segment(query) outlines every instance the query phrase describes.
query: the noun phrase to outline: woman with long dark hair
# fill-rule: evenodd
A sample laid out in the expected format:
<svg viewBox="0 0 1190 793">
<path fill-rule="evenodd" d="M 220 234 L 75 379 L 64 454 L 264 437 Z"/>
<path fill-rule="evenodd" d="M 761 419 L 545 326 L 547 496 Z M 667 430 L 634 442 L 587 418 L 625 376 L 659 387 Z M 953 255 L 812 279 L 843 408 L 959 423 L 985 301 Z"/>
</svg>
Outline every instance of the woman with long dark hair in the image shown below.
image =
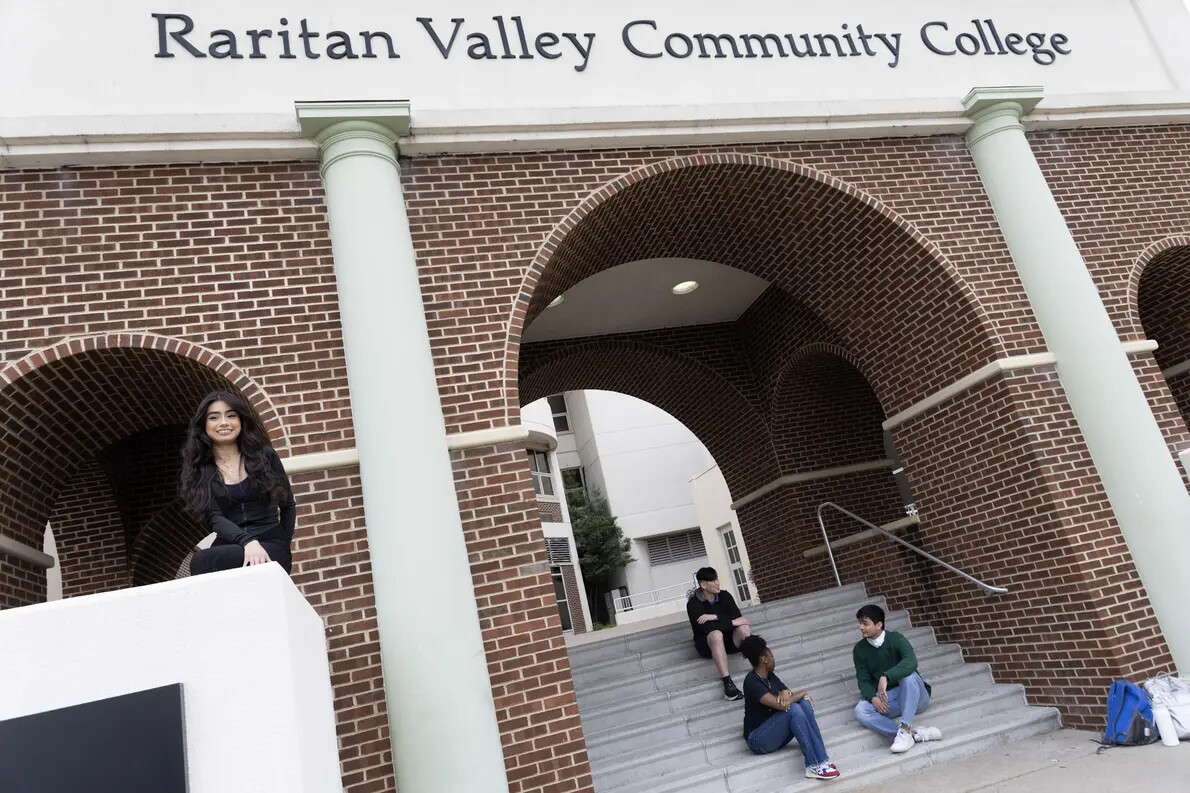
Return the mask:
<svg viewBox="0 0 1190 793">
<path fill-rule="evenodd" d="M 242 398 L 221 390 L 205 396 L 190 423 L 182 454 L 182 468 L 179 491 L 186 511 L 218 535 L 210 548 L 196 552 L 190 563 L 193 575 L 277 561 L 289 574 L 291 570 L 291 545 L 296 519 L 296 506 L 289 481 L 278 456 Z"/>
</svg>

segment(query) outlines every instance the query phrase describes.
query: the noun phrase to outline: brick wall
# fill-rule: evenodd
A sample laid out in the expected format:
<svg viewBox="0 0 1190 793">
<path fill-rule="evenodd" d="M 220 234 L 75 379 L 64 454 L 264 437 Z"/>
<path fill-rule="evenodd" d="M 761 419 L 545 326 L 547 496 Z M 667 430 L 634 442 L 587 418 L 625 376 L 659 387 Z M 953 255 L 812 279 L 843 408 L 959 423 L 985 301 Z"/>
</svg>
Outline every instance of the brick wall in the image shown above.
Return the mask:
<svg viewBox="0 0 1190 793">
<path fill-rule="evenodd" d="M 49 521 L 54 536 L 62 578 L 62 596 L 69 597 L 111 591 L 129 586 L 131 581 L 124 524 L 107 475 L 94 456 L 84 460 L 56 496 Z"/>
<path fill-rule="evenodd" d="M 559 523 L 563 521 L 563 515 L 560 502 L 540 499 L 535 500 L 539 517 L 542 522 L 552 522 Z"/>
<path fill-rule="evenodd" d="M 576 565 L 561 565 L 560 568 L 563 580 L 563 584 L 567 598 L 568 609 L 570 614 L 573 633 L 578 634 L 587 632 L 588 628 L 586 616 L 582 604 L 579 578 L 576 574 Z"/>
</svg>

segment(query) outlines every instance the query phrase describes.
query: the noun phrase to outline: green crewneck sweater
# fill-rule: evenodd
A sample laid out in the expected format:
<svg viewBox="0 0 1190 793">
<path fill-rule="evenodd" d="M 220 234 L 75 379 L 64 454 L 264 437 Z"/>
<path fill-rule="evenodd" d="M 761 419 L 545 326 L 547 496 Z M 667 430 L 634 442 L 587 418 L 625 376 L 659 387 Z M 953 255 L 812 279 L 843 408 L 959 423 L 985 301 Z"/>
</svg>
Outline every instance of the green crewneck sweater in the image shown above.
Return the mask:
<svg viewBox="0 0 1190 793">
<path fill-rule="evenodd" d="M 873 647 L 866 639 L 861 639 L 853 648 L 853 659 L 862 700 L 869 701 L 877 696 L 877 687 L 881 676 L 887 677 L 889 690 L 897 688 L 902 680 L 917 671 L 917 660 L 912 647 L 908 641 L 902 634 L 892 631 L 885 631 L 885 638 L 880 648 Z M 925 687 L 928 694 L 932 690 L 929 684 L 925 682 Z"/>
</svg>

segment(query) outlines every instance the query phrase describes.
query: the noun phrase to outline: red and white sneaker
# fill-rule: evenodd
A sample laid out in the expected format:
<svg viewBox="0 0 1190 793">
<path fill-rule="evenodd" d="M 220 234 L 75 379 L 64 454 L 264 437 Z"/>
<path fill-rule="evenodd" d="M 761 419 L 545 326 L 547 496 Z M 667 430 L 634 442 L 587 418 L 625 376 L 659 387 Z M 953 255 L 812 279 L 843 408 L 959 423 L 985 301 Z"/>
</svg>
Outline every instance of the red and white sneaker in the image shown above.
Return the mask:
<svg viewBox="0 0 1190 793">
<path fill-rule="evenodd" d="M 814 766 L 808 766 L 806 769 L 806 777 L 811 779 L 832 780 L 839 777 L 840 773 L 833 763 L 829 762 Z"/>
</svg>

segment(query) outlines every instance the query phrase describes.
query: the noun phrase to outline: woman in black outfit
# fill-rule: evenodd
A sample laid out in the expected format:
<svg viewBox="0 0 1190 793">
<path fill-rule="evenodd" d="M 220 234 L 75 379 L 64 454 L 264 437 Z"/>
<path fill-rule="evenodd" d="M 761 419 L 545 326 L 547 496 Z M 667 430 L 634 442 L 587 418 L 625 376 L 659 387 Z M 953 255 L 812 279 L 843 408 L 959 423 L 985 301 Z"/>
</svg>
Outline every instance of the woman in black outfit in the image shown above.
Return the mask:
<svg viewBox="0 0 1190 793">
<path fill-rule="evenodd" d="M 196 552 L 191 560 L 191 574 L 195 575 L 277 561 L 289 574 L 291 570 L 291 545 L 296 519 L 296 506 L 289 481 L 279 458 L 243 400 L 233 394 L 219 391 L 206 395 L 191 421 L 183 450 L 180 495 L 187 512 L 208 526 L 218 536 L 210 548 Z"/>
</svg>

